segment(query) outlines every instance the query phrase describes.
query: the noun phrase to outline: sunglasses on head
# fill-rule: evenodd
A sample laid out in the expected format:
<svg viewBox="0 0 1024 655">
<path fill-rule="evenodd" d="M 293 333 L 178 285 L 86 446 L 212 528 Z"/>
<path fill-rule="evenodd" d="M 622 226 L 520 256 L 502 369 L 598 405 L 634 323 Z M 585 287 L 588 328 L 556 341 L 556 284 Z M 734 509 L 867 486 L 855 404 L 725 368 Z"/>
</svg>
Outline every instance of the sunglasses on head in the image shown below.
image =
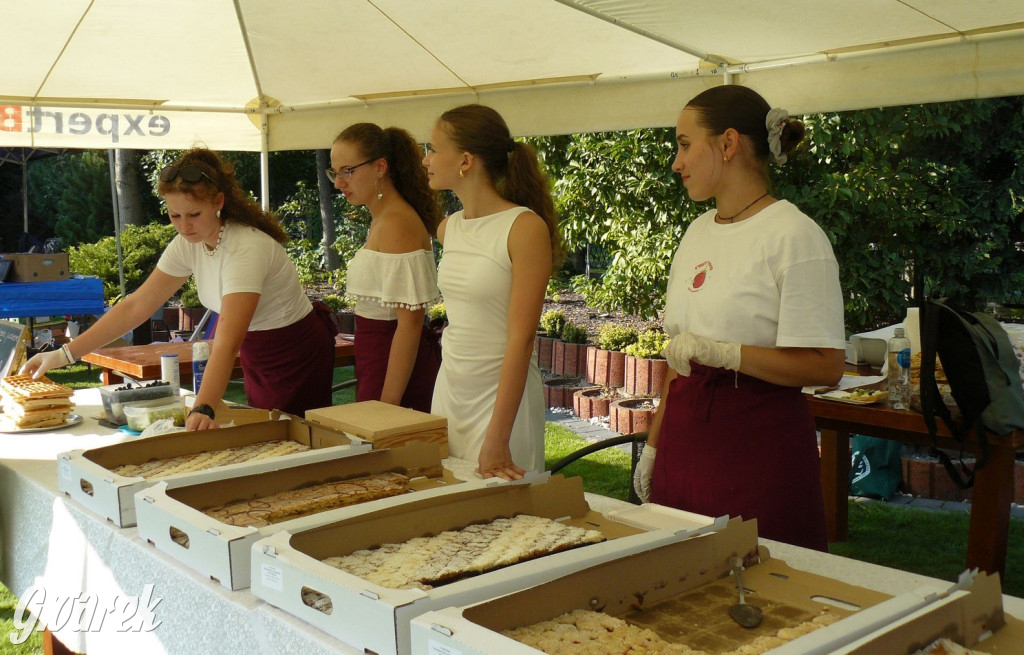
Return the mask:
<svg viewBox="0 0 1024 655">
<path fill-rule="evenodd" d="M 162 169 L 160 173 L 160 178 L 162 182 L 169 183 L 180 177 L 183 182 L 190 183 L 194 183 L 198 182 L 204 177 L 216 186 L 216 181 L 200 167 L 195 165 L 176 166 L 172 165 Z"/>
</svg>

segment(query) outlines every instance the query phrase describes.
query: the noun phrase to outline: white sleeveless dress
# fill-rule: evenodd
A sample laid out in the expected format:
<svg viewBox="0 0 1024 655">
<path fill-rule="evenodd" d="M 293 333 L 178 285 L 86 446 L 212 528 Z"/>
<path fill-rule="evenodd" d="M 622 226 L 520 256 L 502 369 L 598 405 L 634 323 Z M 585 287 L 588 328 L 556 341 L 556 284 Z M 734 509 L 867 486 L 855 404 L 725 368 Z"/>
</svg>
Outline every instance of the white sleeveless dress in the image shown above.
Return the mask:
<svg viewBox="0 0 1024 655">
<path fill-rule="evenodd" d="M 509 304 L 512 280 L 507 241 L 513 222 L 527 208 L 517 207 L 496 214 L 467 220 L 461 211 L 450 216 L 446 224 L 443 252 L 438 271 L 438 283 L 449 320 L 442 337 L 442 363 L 434 389 L 432 413 L 447 417 L 450 455 L 474 462 L 478 459 L 495 403 L 500 373 L 506 347 Z M 510 447 L 514 462 L 528 471 L 541 472 L 544 468 L 545 407 L 541 374 L 535 359 L 531 358 L 522 399 L 511 434 Z"/>
</svg>

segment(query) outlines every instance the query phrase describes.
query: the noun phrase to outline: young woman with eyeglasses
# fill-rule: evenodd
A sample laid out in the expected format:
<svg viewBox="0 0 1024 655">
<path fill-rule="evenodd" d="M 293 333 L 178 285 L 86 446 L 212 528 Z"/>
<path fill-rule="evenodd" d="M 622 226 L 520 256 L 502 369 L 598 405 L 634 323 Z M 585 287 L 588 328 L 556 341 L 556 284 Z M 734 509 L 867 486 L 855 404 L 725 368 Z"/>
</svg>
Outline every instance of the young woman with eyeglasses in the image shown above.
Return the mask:
<svg viewBox="0 0 1024 655">
<path fill-rule="evenodd" d="M 366 241 L 347 266 L 347 293 L 356 300 L 355 361 L 358 401 L 375 400 L 429 412 L 434 385 L 440 363 L 440 345 L 424 323 L 425 310 L 439 299 L 432 238 L 441 213 L 434 193 L 428 185 L 418 145 L 407 131 L 393 127 L 384 128 L 367 122 L 349 126 L 335 138 L 330 152 L 332 168 L 326 172 L 349 203 L 366 207 L 372 217 Z"/>
<path fill-rule="evenodd" d="M 544 469 L 545 404 L 540 372 L 533 354 L 533 344 L 549 278 L 561 252 L 553 201 L 533 148 L 512 138 L 504 119 L 493 109 L 480 105 L 467 105 L 446 111 L 436 122 L 424 161 L 432 189 L 452 189 L 464 207 L 441 222 L 437 233 L 444 249 L 437 276 L 450 322 L 442 338 L 443 359 L 434 394 L 432 413 L 447 416 L 451 455 L 479 463 L 477 473 L 484 478 L 520 479 L 526 471 L 538 472 Z"/>
<path fill-rule="evenodd" d="M 229 381 L 237 352 L 241 360 L 248 403 L 254 407 L 281 410 L 301 416 L 307 409 L 330 406 L 336 329 L 331 320 L 333 313 L 324 305 L 308 301 L 295 269 L 281 244 L 288 238 L 276 220 L 245 195 L 233 174 L 233 167 L 205 148 L 194 148 L 161 171 L 157 190 L 164 200 L 171 223 L 178 233 L 160 257 L 156 267 L 139 289 L 112 307 L 97 323 L 60 350 L 38 354 L 21 369 L 37 377 L 52 368 L 68 364 L 149 319 L 193 275 L 202 304 L 220 315 L 206 371 L 186 425 L 190 431 L 217 427 L 214 408 L 221 399 Z"/>
</svg>

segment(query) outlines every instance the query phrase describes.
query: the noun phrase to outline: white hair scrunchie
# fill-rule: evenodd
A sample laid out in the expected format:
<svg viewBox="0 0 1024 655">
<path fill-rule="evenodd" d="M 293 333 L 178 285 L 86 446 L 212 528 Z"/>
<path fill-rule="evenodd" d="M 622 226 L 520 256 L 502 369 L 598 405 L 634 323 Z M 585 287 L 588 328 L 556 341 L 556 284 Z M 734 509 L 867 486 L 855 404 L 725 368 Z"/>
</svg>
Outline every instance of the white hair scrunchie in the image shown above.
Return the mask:
<svg viewBox="0 0 1024 655">
<path fill-rule="evenodd" d="M 786 110 L 778 108 L 771 108 L 766 117 L 766 125 L 768 132 L 768 142 L 772 161 L 777 164 L 781 165 L 787 162 L 788 156 L 782 152 L 781 141 L 781 134 L 789 119 L 789 115 Z"/>
</svg>

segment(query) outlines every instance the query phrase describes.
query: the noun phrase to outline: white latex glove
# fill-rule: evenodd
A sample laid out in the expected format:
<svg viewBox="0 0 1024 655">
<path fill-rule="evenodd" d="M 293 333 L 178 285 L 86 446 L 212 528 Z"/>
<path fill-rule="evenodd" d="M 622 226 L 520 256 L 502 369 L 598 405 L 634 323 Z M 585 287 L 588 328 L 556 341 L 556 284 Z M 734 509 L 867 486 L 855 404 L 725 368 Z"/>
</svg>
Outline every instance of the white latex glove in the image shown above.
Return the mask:
<svg viewBox="0 0 1024 655">
<path fill-rule="evenodd" d="M 44 375 L 49 370 L 65 366 L 74 362 L 68 360 L 68 356 L 63 348 L 39 353 L 28 360 L 19 370 L 19 374 L 31 374 L 33 379 L 38 379 Z"/>
<path fill-rule="evenodd" d="M 671 368 L 681 375 L 689 377 L 691 370 L 691 361 L 715 368 L 723 368 L 736 371 L 740 368 L 741 360 L 741 345 L 736 343 L 728 343 L 720 342 L 688 333 L 681 333 L 670 340 L 662 353 Z"/>
<path fill-rule="evenodd" d="M 633 481 L 634 489 L 643 502 L 649 502 L 650 498 L 651 487 L 656 450 L 654 446 L 646 445 L 643 450 L 640 458 L 635 469 Z"/>
</svg>

